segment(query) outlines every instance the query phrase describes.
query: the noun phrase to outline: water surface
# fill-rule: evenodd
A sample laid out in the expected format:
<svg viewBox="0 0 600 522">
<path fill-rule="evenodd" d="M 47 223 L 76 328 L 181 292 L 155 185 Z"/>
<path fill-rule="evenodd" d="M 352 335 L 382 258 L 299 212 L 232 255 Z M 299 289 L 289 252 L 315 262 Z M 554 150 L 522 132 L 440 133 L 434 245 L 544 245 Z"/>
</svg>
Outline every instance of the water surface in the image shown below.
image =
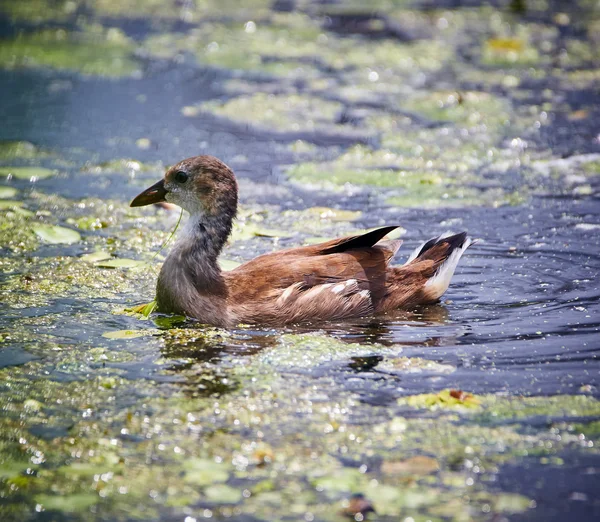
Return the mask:
<svg viewBox="0 0 600 522">
<path fill-rule="evenodd" d="M 489 5 L 377 2 L 368 12 L 358 3 L 251 2 L 242 8 L 229 3 L 104 2 L 92 8 L 86 2 L 2 2 L 0 57 L 1 286 L 0 347 L 0 510 L 2 520 L 364 520 L 596 520 L 600 513 L 598 498 L 600 247 L 598 88 L 598 9 L 592 2 L 568 8 L 516 2 Z M 162 254 L 153 257 L 174 226 L 179 214 L 161 209 L 128 209 L 128 201 L 179 159 L 201 153 L 215 154 L 233 167 L 240 181 L 241 213 L 224 259 L 240 263 L 261 253 L 392 223 L 402 226 L 399 265 L 422 240 L 449 230 L 466 230 L 478 240 L 463 259 L 441 304 L 376 317 L 277 329 L 241 326 L 229 332 L 156 315 L 148 319 L 122 310 L 151 300 Z M 66 244 L 63 229 L 40 238 L 39 225 L 60 226 L 80 233 Z M 126 260 L 133 268 L 105 267 Z"/>
</svg>

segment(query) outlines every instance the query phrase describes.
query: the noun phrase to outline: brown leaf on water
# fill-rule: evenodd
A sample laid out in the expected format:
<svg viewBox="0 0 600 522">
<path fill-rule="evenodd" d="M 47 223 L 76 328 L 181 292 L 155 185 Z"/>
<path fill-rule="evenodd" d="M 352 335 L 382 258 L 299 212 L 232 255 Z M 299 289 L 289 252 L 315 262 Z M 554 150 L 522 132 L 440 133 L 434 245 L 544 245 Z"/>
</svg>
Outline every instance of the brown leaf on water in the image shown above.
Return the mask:
<svg viewBox="0 0 600 522">
<path fill-rule="evenodd" d="M 262 445 L 256 449 L 253 454 L 253 458 L 256 463 L 256 465 L 260 467 L 264 466 L 273 462 L 275 457 L 273 451 L 270 446 Z"/>
<path fill-rule="evenodd" d="M 464 401 L 468 399 L 473 397 L 473 395 L 467 392 L 461 391 L 463 390 L 459 390 L 452 389 L 449 393 L 451 397 L 452 397 L 460 401 Z"/>
<path fill-rule="evenodd" d="M 439 470 L 439 464 L 437 460 L 431 457 L 419 455 L 400 461 L 387 461 L 382 464 L 381 471 L 386 474 L 397 475 L 427 475 L 435 472 Z"/>
<path fill-rule="evenodd" d="M 344 501 L 343 509 L 339 512 L 342 515 L 350 517 L 357 521 L 356 515 L 362 515 L 361 521 L 370 513 L 375 513 L 373 506 L 369 500 L 362 494 L 358 493 L 353 495 L 348 499 Z"/>
</svg>

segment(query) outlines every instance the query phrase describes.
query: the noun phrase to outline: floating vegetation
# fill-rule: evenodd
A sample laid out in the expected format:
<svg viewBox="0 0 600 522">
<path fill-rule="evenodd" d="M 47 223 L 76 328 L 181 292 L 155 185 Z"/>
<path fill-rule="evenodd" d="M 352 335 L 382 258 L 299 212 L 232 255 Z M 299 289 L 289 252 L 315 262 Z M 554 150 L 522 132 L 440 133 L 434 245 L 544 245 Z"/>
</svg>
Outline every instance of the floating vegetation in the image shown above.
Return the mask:
<svg viewBox="0 0 600 522">
<path fill-rule="evenodd" d="M 15 197 L 18 193 L 18 191 L 16 188 L 4 186 L 0 186 L 0 198 L 5 199 L 11 198 Z"/>
<path fill-rule="evenodd" d="M 32 159 L 41 158 L 49 155 L 50 154 L 41 150 L 32 143 L 25 141 L 0 141 L 0 159 L 3 161 L 11 160 L 16 158 L 23 159 Z"/>
<path fill-rule="evenodd" d="M 56 174 L 56 170 L 40 167 L 0 167 L 0 176 L 5 176 L 9 178 L 14 178 L 22 180 L 28 180 L 32 182 L 50 177 Z"/>
<path fill-rule="evenodd" d="M 480 399 L 470 393 L 460 390 L 444 390 L 436 394 L 427 394 L 410 397 L 406 399 L 399 399 L 399 403 L 405 403 L 414 407 L 424 407 L 432 409 L 445 408 L 475 408 L 479 407 L 481 403 Z"/>
<path fill-rule="evenodd" d="M 50 67 L 55 69 L 76 71 L 86 75 L 98 75 L 112 77 L 130 76 L 140 72 L 139 63 L 132 57 L 133 45 L 118 29 L 112 28 L 106 30 L 95 27 L 87 31 L 72 34 L 62 29 L 54 30 L 46 30 L 36 33 L 24 33 L 11 40 L 3 40 L 0 46 L 0 67 L 11 69 L 29 67 Z"/>
<path fill-rule="evenodd" d="M 144 262 L 138 260 L 123 258 L 112 258 L 114 259 L 102 260 L 96 262 L 96 266 L 103 268 L 122 268 L 127 269 L 134 268 L 138 268 L 144 265 Z"/>
<path fill-rule="evenodd" d="M 556 507 L 534 479 L 524 487 L 521 469 L 535 477 L 570 477 L 593 461 L 600 436 L 595 360 L 591 346 L 597 302 L 593 278 L 599 162 L 597 155 L 598 11 L 590 5 L 565 5 L 556 14 L 540 3 L 512 2 L 507 10 L 488 5 L 439 9 L 402 1 L 344 2 L 117 0 L 0 1 L 10 28 L 0 50 L 0 62 L 14 93 L 27 84 L 16 111 L 9 114 L 0 153 L 0 261 L 2 305 L 0 331 L 0 520 L 133 520 L 272 519 L 274 515 L 295 520 L 501 520 L 517 514 L 533 518 L 543 503 Z M 244 198 L 232 238 L 219 261 L 225 271 L 265 252 L 357 233 L 385 223 L 399 223 L 409 251 L 420 240 L 448 230 L 468 229 L 484 237 L 458 270 L 451 303 L 336 324 L 292 325 L 283 330 L 242 325 L 227 331 L 156 312 L 155 289 L 164 244 L 179 215 L 161 208 L 128 209 L 127 197 L 156 176 L 184 150 L 220 155 L 238 171 Z M 107 119 L 80 140 L 82 125 L 70 127 L 83 109 L 96 117 L 102 102 L 108 104 Z M 515 205 L 495 212 L 476 206 Z M 571 498 L 592 510 L 593 499 Z"/>
<path fill-rule="evenodd" d="M 55 244 L 71 244 L 81 241 L 81 235 L 76 231 L 68 228 L 55 225 L 35 224 L 32 229 L 36 235 L 46 243 Z"/>
<path fill-rule="evenodd" d="M 282 131 L 308 131 L 330 126 L 335 126 L 335 120 L 342 107 L 340 103 L 304 95 L 272 95 L 261 93 L 257 93 L 251 96 L 241 96 L 226 102 L 208 102 L 202 105 L 200 109 L 227 117 L 235 121 L 239 121 L 267 129 Z"/>
</svg>

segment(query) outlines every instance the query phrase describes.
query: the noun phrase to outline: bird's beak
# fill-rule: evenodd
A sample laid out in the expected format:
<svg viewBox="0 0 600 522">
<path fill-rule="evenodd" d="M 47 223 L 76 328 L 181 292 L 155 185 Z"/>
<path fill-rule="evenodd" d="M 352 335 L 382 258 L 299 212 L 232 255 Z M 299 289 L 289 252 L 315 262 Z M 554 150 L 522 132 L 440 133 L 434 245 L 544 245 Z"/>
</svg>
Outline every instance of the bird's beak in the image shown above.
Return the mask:
<svg viewBox="0 0 600 522">
<path fill-rule="evenodd" d="M 167 193 L 164 184 L 164 178 L 141 193 L 132 200 L 130 204 L 131 207 L 137 207 L 166 201 L 165 197 Z"/>
</svg>

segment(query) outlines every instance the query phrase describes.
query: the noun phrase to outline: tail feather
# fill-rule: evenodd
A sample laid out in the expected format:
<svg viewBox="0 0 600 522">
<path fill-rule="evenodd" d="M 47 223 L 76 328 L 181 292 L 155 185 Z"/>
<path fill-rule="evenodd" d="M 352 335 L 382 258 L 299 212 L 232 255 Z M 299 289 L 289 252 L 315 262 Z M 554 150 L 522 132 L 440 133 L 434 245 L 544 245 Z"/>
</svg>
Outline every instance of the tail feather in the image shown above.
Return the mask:
<svg viewBox="0 0 600 522">
<path fill-rule="evenodd" d="M 420 249 L 411 262 L 416 262 L 431 259 L 436 263 L 437 267 L 435 273 L 426 281 L 424 289 L 432 299 L 439 299 L 445 292 L 448 288 L 453 275 L 461 257 L 466 250 L 473 242 L 465 232 L 452 235 L 447 233 L 426 242 Z"/>
<path fill-rule="evenodd" d="M 376 305 L 376 311 L 385 312 L 396 308 L 437 302 L 447 289 L 461 256 L 473 241 L 463 232 L 458 234 L 446 233 L 423 243 L 411 255 L 406 263 L 399 267 L 395 267 L 388 271 L 388 277 L 386 285 L 387 293 Z"/>
</svg>

